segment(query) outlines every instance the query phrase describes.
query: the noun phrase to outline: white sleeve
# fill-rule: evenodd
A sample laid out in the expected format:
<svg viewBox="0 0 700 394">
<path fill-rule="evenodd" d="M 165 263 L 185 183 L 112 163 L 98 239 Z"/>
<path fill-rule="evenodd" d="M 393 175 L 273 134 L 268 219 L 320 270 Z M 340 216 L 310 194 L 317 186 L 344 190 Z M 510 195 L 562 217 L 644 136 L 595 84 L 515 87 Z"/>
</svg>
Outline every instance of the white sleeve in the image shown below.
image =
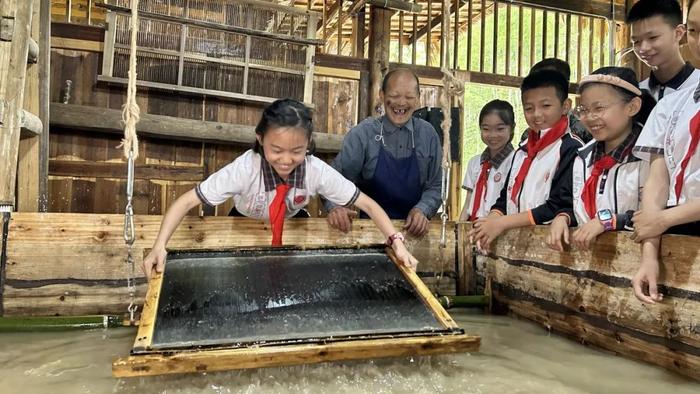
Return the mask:
<svg viewBox="0 0 700 394">
<path fill-rule="evenodd" d="M 664 154 L 664 146 L 665 132 L 668 128 L 669 112 L 673 108 L 665 104 L 669 102 L 662 100 L 652 111 L 645 124 L 633 150 L 633 154 L 637 157 L 646 161 L 650 161 L 651 154 Z"/>
<path fill-rule="evenodd" d="M 467 165 L 467 169 L 465 173 L 463 182 L 462 187 L 463 189 L 473 191 L 477 182 L 480 171 L 480 161 L 481 155 L 476 155 L 470 159 Z"/>
<path fill-rule="evenodd" d="M 355 203 L 360 193 L 359 188 L 353 183 L 344 177 L 335 169 L 320 159 L 314 158 L 313 166 L 317 167 L 320 172 L 318 183 L 315 188 L 317 193 L 334 204 L 341 206 L 349 206 Z"/>
<path fill-rule="evenodd" d="M 195 190 L 198 196 L 202 202 L 208 205 L 213 206 L 219 205 L 235 195 L 243 193 L 244 185 L 250 182 L 251 170 L 245 163 L 245 155 L 241 155 L 235 160 L 211 175 L 197 186 Z"/>
</svg>

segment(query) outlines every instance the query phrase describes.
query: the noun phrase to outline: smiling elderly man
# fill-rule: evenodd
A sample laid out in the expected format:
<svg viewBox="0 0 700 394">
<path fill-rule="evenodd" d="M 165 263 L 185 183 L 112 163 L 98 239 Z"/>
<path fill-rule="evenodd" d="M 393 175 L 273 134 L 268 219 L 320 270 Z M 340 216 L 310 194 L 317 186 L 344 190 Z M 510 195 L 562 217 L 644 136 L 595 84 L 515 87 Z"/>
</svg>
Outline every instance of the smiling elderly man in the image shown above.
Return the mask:
<svg viewBox="0 0 700 394">
<path fill-rule="evenodd" d="M 385 115 L 379 118 L 367 118 L 348 132 L 344 139 L 341 150 L 331 165 L 378 203 L 392 219 L 406 219 L 404 229 L 412 235 L 421 236 L 428 230 L 428 221 L 437 211 L 441 203 L 441 149 L 438 135 L 430 123 L 412 116 L 419 102 L 419 82 L 417 76 L 409 69 L 395 69 L 386 74 L 382 83 L 380 98 L 384 105 Z M 355 212 L 346 207 L 334 206 L 326 200 L 325 204 L 328 211 L 328 221 L 331 226 L 345 232 L 350 230 Z"/>
</svg>

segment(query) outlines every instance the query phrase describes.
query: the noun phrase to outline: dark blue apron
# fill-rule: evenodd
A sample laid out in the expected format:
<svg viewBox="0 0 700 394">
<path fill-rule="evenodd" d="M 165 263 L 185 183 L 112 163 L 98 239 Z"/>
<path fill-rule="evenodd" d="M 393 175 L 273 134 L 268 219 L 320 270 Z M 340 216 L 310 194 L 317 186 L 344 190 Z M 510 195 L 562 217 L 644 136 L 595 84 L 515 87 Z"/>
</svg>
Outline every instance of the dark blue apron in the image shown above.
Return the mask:
<svg viewBox="0 0 700 394">
<path fill-rule="evenodd" d="M 415 149 L 415 145 L 412 134 L 412 152 L 410 156 L 396 160 L 384 149 L 383 132 L 383 125 L 377 140 L 381 143 L 375 170 L 372 178 L 364 182 L 362 191 L 377 202 L 385 211 L 391 219 L 406 219 L 410 210 L 420 201 L 423 192 L 421 182 L 419 165 Z"/>
</svg>

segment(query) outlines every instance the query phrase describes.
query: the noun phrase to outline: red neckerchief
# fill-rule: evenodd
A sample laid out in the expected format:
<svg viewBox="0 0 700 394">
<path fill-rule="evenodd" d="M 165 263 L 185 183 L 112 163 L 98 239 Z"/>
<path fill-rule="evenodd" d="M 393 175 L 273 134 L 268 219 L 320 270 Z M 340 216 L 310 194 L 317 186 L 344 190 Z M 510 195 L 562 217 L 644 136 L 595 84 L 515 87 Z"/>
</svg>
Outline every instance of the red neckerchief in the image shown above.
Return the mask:
<svg viewBox="0 0 700 394">
<path fill-rule="evenodd" d="M 675 187 L 676 203 L 678 204 L 684 182 L 684 177 L 686 168 L 691 158 L 696 152 L 700 139 L 700 111 L 690 120 L 689 130 L 691 138 L 688 150 L 680 164 L 680 170 L 676 178 Z"/>
<path fill-rule="evenodd" d="M 272 246 L 282 246 L 282 235 L 286 209 L 285 197 L 291 186 L 291 185 L 284 183 L 276 185 L 276 193 L 274 198 L 269 207 L 269 214 L 272 232 Z"/>
<path fill-rule="evenodd" d="M 490 160 L 485 160 L 481 165 L 481 169 L 476 185 L 475 189 L 474 202 L 472 210 L 469 221 L 475 221 L 477 218 L 477 213 L 480 207 L 483 197 L 486 193 L 487 183 L 489 172 L 492 166 Z"/>
<path fill-rule="evenodd" d="M 613 167 L 617 162 L 611 155 L 605 155 L 594 163 L 591 175 L 586 181 L 581 195 L 586 211 L 592 220 L 597 214 L 596 192 L 599 177 L 604 171 Z"/>
<path fill-rule="evenodd" d="M 515 179 L 511 195 L 512 202 L 517 202 L 518 194 L 527 175 L 533 160 L 537 155 L 541 151 L 562 137 L 568 129 L 568 116 L 562 116 L 552 128 L 548 131 L 544 137 L 540 138 L 539 133 L 532 130 L 528 130 L 527 150 L 527 155 Z"/>
</svg>

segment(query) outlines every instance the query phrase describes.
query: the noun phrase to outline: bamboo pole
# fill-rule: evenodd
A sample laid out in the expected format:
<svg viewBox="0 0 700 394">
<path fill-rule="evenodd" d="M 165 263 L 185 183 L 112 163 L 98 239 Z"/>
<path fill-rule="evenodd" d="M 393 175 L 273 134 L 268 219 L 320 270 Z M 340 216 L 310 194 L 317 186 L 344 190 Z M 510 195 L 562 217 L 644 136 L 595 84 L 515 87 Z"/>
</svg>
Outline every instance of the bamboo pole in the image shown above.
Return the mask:
<svg viewBox="0 0 700 394">
<path fill-rule="evenodd" d="M 485 307 L 489 306 L 490 302 L 490 297 L 483 295 L 463 295 L 459 296 L 442 296 L 438 297 L 438 300 L 445 309 L 449 309 L 453 307 Z"/>
</svg>

